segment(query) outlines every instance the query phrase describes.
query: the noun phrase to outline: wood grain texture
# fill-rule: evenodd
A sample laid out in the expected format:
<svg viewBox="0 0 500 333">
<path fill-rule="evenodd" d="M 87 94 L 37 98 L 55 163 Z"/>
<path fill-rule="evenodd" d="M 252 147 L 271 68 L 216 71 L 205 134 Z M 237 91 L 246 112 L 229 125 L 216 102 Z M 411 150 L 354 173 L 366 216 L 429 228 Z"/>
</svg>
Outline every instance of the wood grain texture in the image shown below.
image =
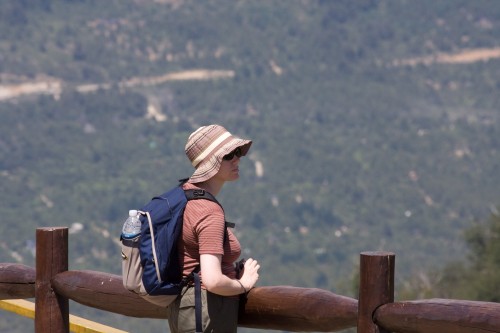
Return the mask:
<svg viewBox="0 0 500 333">
<path fill-rule="evenodd" d="M 438 299 L 425 300 L 398 302 L 390 304 L 386 304 L 377 309 L 374 315 L 374 322 L 390 331 L 405 333 L 485 333 L 500 332 L 500 303 L 458 300 Z"/>
<path fill-rule="evenodd" d="M 359 304 L 357 326 L 359 333 L 386 333 L 388 332 L 374 323 L 372 319 L 374 311 L 382 304 L 391 303 L 394 301 L 394 282 L 395 260 L 395 255 L 390 252 L 380 252 L 362 252 L 360 256 L 360 276 L 359 299 Z"/>
<path fill-rule="evenodd" d="M 57 274 L 68 270 L 68 228 L 62 227 L 55 227 L 53 228 L 38 228 L 36 231 L 36 254 L 35 301 L 35 333 L 64 333 L 69 332 L 69 300 L 54 292 L 51 283 L 52 278 Z"/>
<path fill-rule="evenodd" d="M 31 298 L 35 297 L 35 269 L 31 267 L 22 264 L 0 263 L 0 299 L 8 299 Z"/>
</svg>

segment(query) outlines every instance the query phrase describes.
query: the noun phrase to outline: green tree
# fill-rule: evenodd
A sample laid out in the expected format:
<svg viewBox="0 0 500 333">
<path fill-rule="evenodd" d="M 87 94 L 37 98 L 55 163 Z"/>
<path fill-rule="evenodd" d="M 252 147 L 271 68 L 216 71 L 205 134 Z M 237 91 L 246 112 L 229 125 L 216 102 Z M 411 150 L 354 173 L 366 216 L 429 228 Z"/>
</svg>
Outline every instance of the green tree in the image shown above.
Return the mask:
<svg viewBox="0 0 500 333">
<path fill-rule="evenodd" d="M 471 271 L 468 275 L 472 278 L 471 283 L 474 293 L 475 299 L 496 302 L 500 302 L 500 291 L 498 287 L 500 280 L 500 215 L 496 214 L 492 214 L 486 227 L 480 226 L 473 227 L 466 234 L 467 242 L 473 253 Z"/>
<path fill-rule="evenodd" d="M 454 263 L 449 265 L 444 269 L 442 277 L 437 285 L 437 290 L 441 297 L 456 298 L 463 298 L 483 301 L 500 302 L 500 291 L 498 287 L 500 280 L 500 215 L 494 212 L 485 223 L 479 223 L 465 231 L 465 239 L 470 250 L 469 263 Z"/>
</svg>

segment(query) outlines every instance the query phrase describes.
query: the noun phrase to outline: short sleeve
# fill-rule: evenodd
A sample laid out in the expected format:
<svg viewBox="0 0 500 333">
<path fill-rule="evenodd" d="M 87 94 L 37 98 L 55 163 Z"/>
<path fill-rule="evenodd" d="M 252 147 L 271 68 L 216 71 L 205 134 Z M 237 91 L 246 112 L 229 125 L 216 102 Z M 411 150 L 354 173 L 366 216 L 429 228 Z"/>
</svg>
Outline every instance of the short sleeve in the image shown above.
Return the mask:
<svg viewBox="0 0 500 333">
<path fill-rule="evenodd" d="M 223 243 L 224 239 L 225 223 L 224 214 L 222 208 L 217 203 L 207 200 L 194 200 L 189 202 L 189 211 L 197 212 L 198 217 L 197 222 L 194 228 L 195 234 L 198 240 L 199 250 L 199 254 L 206 254 L 223 255 L 224 253 Z"/>
</svg>

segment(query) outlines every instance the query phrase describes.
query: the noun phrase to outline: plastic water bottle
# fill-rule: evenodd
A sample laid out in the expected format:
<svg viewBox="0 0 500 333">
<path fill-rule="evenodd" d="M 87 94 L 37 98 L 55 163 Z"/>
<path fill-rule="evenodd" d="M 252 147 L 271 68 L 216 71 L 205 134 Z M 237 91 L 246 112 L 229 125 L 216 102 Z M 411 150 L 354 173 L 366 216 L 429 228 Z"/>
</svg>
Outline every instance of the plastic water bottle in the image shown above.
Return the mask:
<svg viewBox="0 0 500 333">
<path fill-rule="evenodd" d="M 129 216 L 125 222 L 122 229 L 122 238 L 127 239 L 131 239 L 136 237 L 140 234 L 141 228 L 141 222 L 139 218 L 139 214 L 137 210 L 129 210 Z"/>
</svg>

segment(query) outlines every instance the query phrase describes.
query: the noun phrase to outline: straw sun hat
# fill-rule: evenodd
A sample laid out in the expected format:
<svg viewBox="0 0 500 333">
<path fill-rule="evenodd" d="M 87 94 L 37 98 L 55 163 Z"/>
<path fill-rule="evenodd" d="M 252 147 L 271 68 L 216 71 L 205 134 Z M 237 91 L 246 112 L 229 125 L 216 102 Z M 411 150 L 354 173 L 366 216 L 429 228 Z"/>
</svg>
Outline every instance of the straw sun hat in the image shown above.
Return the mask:
<svg viewBox="0 0 500 333">
<path fill-rule="evenodd" d="M 209 125 L 201 127 L 192 133 L 189 137 L 185 147 L 185 152 L 191 163 L 196 170 L 187 182 L 192 183 L 197 183 L 205 181 L 213 177 L 219 170 L 223 156 L 227 155 L 240 146 L 242 151 L 242 156 L 245 156 L 250 148 L 252 141 L 239 138 L 234 136 L 223 127 L 219 125 Z"/>
</svg>

